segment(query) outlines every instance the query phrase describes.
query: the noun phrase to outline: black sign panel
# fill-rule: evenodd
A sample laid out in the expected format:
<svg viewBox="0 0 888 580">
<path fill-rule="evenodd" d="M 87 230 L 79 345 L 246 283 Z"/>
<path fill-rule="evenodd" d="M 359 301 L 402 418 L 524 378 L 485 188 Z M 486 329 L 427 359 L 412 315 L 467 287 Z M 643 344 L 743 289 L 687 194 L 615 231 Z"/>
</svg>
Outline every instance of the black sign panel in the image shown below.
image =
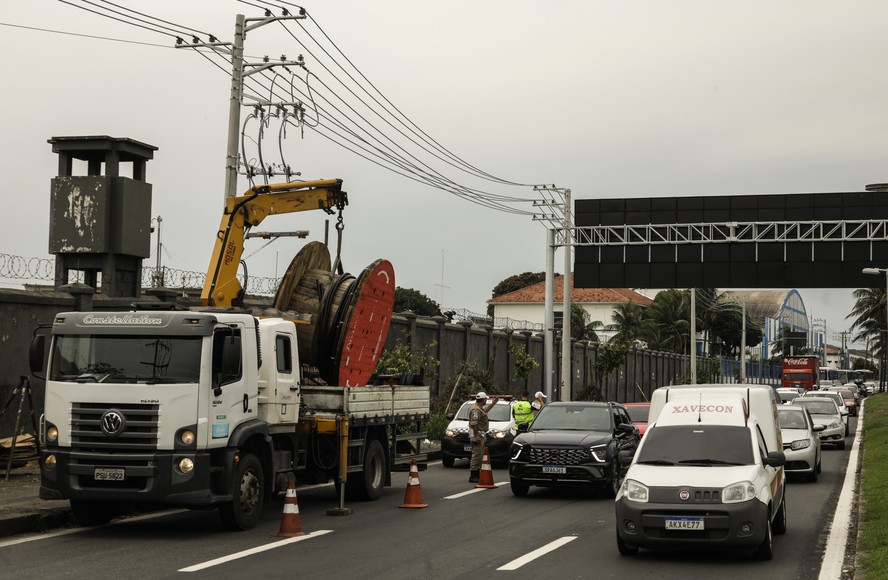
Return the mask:
<svg viewBox="0 0 888 580">
<path fill-rule="evenodd" d="M 576 200 L 574 212 L 576 228 L 603 226 L 640 226 L 682 224 L 721 224 L 717 231 L 723 233 L 730 224 L 784 224 L 798 222 L 838 224 L 830 232 L 844 232 L 829 239 L 801 239 L 791 236 L 760 241 L 732 240 L 723 237 L 701 235 L 667 243 L 649 242 L 632 244 L 610 241 L 605 244 L 586 244 L 579 235 L 575 252 L 575 286 L 579 288 L 612 287 L 658 288 L 723 287 L 748 288 L 852 288 L 885 286 L 885 280 L 861 272 L 866 267 L 888 268 L 888 236 L 868 234 L 866 228 L 854 228 L 861 220 L 888 220 L 888 193 L 876 191 L 842 193 L 754 195 L 702 197 Z"/>
</svg>

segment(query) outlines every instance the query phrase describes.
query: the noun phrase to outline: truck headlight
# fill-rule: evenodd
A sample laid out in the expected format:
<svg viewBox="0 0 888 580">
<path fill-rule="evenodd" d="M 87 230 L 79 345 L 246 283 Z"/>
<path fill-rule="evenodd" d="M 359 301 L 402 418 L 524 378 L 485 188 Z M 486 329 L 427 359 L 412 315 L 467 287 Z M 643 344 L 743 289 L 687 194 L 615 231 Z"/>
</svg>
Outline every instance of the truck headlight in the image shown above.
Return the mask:
<svg viewBox="0 0 888 580">
<path fill-rule="evenodd" d="M 183 474 L 188 474 L 192 472 L 194 468 L 194 464 L 192 459 L 187 457 L 182 457 L 177 460 L 176 464 L 177 470 Z"/>
<path fill-rule="evenodd" d="M 625 479 L 621 487 L 621 493 L 624 498 L 630 501 L 645 503 L 649 502 L 649 491 L 647 487 L 636 480 Z"/>
<path fill-rule="evenodd" d="M 179 438 L 182 444 L 186 445 L 190 445 L 194 443 L 195 439 L 195 435 L 193 431 L 187 429 L 179 432 Z"/>
<path fill-rule="evenodd" d="M 808 448 L 810 445 L 810 441 L 806 439 L 802 440 L 798 440 L 791 442 L 791 450 L 798 450 Z"/>
<path fill-rule="evenodd" d="M 589 449 L 590 453 L 595 460 L 600 463 L 604 463 L 606 460 L 606 454 L 607 444 L 601 444 L 599 445 L 591 446 Z"/>
<path fill-rule="evenodd" d="M 722 503 L 736 503 L 750 500 L 756 498 L 756 490 L 754 485 L 749 481 L 743 481 L 725 487 L 722 491 Z"/>
<path fill-rule="evenodd" d="M 56 426 L 50 426 L 46 431 L 47 441 L 51 443 L 55 443 L 58 439 L 59 432 Z"/>
</svg>

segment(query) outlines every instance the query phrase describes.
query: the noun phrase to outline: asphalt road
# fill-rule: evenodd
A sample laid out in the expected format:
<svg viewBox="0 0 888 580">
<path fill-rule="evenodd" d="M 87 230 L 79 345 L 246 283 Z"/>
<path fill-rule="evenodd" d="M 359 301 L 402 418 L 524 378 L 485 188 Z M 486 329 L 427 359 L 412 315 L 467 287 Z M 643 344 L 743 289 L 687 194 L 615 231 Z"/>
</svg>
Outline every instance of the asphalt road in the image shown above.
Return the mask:
<svg viewBox="0 0 888 580">
<path fill-rule="evenodd" d="M 853 437 L 848 437 L 846 451 L 824 448 L 822 475 L 816 484 L 793 479 L 788 483 L 788 533 L 774 538 L 775 559 L 767 563 L 754 560 L 746 553 L 697 550 L 667 552 L 641 551 L 636 557 L 621 557 L 616 550 L 613 502 L 593 492 L 532 488 L 526 499 L 512 496 L 504 469 L 493 470 L 498 489 L 475 490 L 468 482 L 465 462 L 449 470 L 437 461 L 419 475 L 425 509 L 400 509 L 407 483 L 407 473 L 393 474 L 396 482 L 377 502 L 351 504 L 353 515 L 338 517 L 325 514 L 339 503 L 331 485 L 298 490 L 301 526 L 307 535 L 296 539 L 276 537 L 283 508 L 282 496 L 267 506 L 261 523 L 252 531 L 237 533 L 221 531 L 216 511 L 179 511 L 120 521 L 107 526 L 12 538 L 0 543 L 0 570 L 13 571 L 15 579 L 88 578 L 330 578 L 332 574 L 349 578 L 572 578 L 693 579 L 814 578 L 819 570 L 831 518 L 839 495 Z"/>
</svg>

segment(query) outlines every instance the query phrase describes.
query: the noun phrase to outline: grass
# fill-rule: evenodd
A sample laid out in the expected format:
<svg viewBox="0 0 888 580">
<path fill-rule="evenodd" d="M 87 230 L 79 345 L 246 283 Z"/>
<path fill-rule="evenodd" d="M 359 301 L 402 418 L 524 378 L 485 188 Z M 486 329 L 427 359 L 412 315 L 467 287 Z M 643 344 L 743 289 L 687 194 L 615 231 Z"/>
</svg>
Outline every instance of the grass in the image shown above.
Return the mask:
<svg viewBox="0 0 888 580">
<path fill-rule="evenodd" d="M 860 495 L 858 543 L 859 560 L 857 574 L 862 578 L 888 578 L 888 484 L 888 404 L 888 394 L 877 394 L 867 398 L 864 415 L 862 468 L 860 482 Z"/>
</svg>

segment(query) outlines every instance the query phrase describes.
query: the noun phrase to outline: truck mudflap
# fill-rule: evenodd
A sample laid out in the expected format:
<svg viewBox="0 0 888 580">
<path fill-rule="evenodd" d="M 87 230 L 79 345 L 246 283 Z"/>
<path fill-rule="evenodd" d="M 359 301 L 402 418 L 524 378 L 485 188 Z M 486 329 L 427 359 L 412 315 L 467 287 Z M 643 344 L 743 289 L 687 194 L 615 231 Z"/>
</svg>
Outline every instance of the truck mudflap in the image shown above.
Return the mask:
<svg viewBox="0 0 888 580">
<path fill-rule="evenodd" d="M 41 481 L 39 496 L 43 499 L 64 499 L 139 502 L 171 504 L 187 506 L 206 506 L 232 499 L 228 496 L 213 493 L 211 482 L 214 472 L 219 470 L 212 465 L 210 454 L 206 452 L 159 452 L 151 454 L 105 454 L 101 456 L 57 449 L 52 449 L 41 452 Z M 185 475 L 174 466 L 174 461 L 185 456 L 193 461 L 194 469 Z M 54 456 L 54 462 L 46 462 L 49 455 Z M 52 469 L 46 466 L 54 463 Z"/>
</svg>

